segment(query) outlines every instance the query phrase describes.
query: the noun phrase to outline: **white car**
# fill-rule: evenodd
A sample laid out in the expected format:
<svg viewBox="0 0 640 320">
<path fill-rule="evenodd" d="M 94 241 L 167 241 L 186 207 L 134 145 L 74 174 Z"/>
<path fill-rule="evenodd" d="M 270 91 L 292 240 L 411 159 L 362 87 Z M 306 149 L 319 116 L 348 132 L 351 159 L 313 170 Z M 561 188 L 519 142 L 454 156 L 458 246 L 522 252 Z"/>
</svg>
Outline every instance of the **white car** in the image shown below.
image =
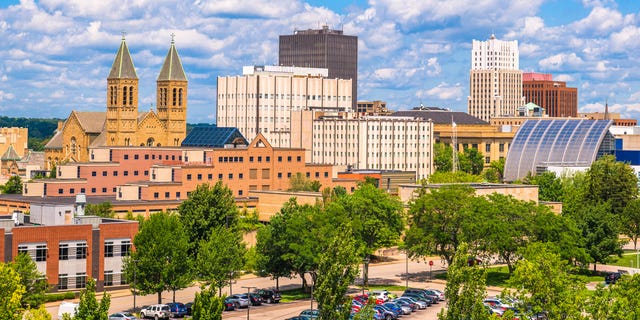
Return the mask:
<svg viewBox="0 0 640 320">
<path fill-rule="evenodd" d="M 76 315 L 78 306 L 78 303 L 66 302 L 62 302 L 59 307 L 58 312 L 58 319 L 61 320 L 63 319 L 64 314 L 67 314 L 72 318 Z"/>
<path fill-rule="evenodd" d="M 144 319 L 144 318 L 165 319 L 170 319 L 170 307 L 165 304 L 150 305 L 152 306 L 143 307 L 140 312 L 140 317 Z"/>
<path fill-rule="evenodd" d="M 369 293 L 370 298 L 372 296 L 377 299 L 379 299 L 385 302 L 389 301 L 390 300 L 389 293 L 387 290 L 375 290 Z"/>
</svg>

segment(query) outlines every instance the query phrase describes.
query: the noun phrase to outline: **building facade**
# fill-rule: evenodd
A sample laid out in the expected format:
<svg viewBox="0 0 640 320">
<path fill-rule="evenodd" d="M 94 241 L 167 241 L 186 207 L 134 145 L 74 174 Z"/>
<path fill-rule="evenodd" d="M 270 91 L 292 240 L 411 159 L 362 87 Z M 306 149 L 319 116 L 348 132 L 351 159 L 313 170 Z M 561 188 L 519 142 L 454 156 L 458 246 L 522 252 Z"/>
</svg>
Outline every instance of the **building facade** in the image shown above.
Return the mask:
<svg viewBox="0 0 640 320">
<path fill-rule="evenodd" d="M 291 143 L 293 112 L 304 110 L 331 111 L 351 111 L 352 80 L 332 79 L 326 77 L 327 73 L 326 69 L 263 66 L 265 67 L 245 67 L 242 76 L 235 76 L 217 77 L 217 99 L 216 124 L 220 127 L 237 127 L 242 134 L 250 139 L 260 134 L 264 135 L 273 147 L 297 147 Z"/>
<path fill-rule="evenodd" d="M 553 81 L 551 74 L 529 73 L 523 73 L 522 85 L 525 102 L 531 102 L 545 109 L 548 117 L 576 117 L 578 114 L 578 95 L 577 88 L 567 87 L 566 82 L 558 81 Z"/>
<path fill-rule="evenodd" d="M 357 169 L 394 170 L 416 172 L 416 179 L 422 179 L 428 177 L 433 171 L 433 127 L 430 121 L 413 117 L 375 116 L 356 117 L 355 113 L 333 114 L 321 114 L 310 111 L 302 111 L 295 114 L 296 121 L 292 122 L 292 138 L 293 144 L 306 150 L 311 163 L 331 163 L 335 165 Z"/>
<path fill-rule="evenodd" d="M 352 92 L 350 104 L 352 109 L 356 107 L 357 95 L 358 49 L 358 40 L 357 36 L 344 35 L 342 30 L 334 30 L 325 25 L 320 29 L 297 30 L 291 35 L 280 35 L 279 40 L 279 66 L 286 66 L 307 67 L 318 68 L 324 68 L 328 69 L 328 78 L 348 79 L 352 80 L 351 85 L 351 92 Z"/>
<path fill-rule="evenodd" d="M 138 102 L 138 77 L 127 44 L 123 38 L 107 79 L 106 98 L 106 112 L 84 112 L 72 111 L 68 119 L 60 124 L 54 136 L 45 147 L 45 156 L 49 166 L 53 164 L 67 161 L 76 162 L 88 161 L 90 147 L 113 146 L 180 146 L 186 134 L 187 90 L 188 82 L 173 40 L 157 79 L 156 110 L 140 112 Z"/>
<path fill-rule="evenodd" d="M 28 150 L 28 128 L 10 127 L 2 127 L 0 130 L 0 155 L 5 154 L 11 145 L 19 157 L 25 156 Z"/>
<path fill-rule="evenodd" d="M 522 94 L 522 73 L 519 69 L 519 54 L 517 41 L 501 41 L 492 35 L 488 41 L 473 40 L 472 45 L 470 79 L 468 103 L 468 113 L 487 122 L 491 117 L 509 115 L 514 115 L 518 107 L 524 105 L 524 100 Z"/>
</svg>

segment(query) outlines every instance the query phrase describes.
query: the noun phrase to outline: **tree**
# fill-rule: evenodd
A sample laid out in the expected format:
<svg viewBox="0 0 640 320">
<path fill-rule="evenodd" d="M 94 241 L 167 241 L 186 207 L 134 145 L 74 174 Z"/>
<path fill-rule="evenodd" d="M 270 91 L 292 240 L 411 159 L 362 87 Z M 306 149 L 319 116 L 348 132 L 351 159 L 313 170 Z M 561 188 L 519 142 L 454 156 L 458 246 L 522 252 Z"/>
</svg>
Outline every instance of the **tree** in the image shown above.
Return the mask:
<svg viewBox="0 0 640 320">
<path fill-rule="evenodd" d="M 544 205 L 538 205 L 534 214 L 529 235 L 530 242 L 547 243 L 556 247 L 561 258 L 566 261 L 577 262 L 585 265 L 590 259 L 584 248 L 582 238 L 582 230 L 579 230 L 574 220 L 566 215 L 558 215 L 550 211 L 548 207 Z"/>
<path fill-rule="evenodd" d="M 44 308 L 44 305 L 42 305 L 37 309 L 30 309 L 26 311 L 23 315 L 22 320 L 51 320 L 52 318 L 51 314 Z"/>
<path fill-rule="evenodd" d="M 490 318 L 483 304 L 486 293 L 486 278 L 485 271 L 477 265 L 468 266 L 468 258 L 470 253 L 468 245 L 463 241 L 458 247 L 452 261 L 447 270 L 447 282 L 445 290 L 445 294 L 448 299 L 448 303 L 446 311 L 443 309 L 438 315 L 438 320 L 454 320 L 467 319 L 482 320 Z"/>
<path fill-rule="evenodd" d="M 539 186 L 539 199 L 542 201 L 562 201 L 563 191 L 563 186 L 560 178 L 557 177 L 554 172 L 546 171 L 538 175 L 533 176 L 529 175 L 525 179 L 525 183 L 531 184 Z"/>
<path fill-rule="evenodd" d="M 587 172 L 585 182 L 585 200 L 593 202 L 608 202 L 613 213 L 618 214 L 622 213 L 628 202 L 637 197 L 638 193 L 638 181 L 632 169 L 628 164 L 616 161 L 614 156 L 604 156 L 593 163 Z"/>
<path fill-rule="evenodd" d="M 459 156 L 460 170 L 468 173 L 473 175 L 477 175 L 481 174 L 484 168 L 484 158 L 482 154 L 478 150 L 474 148 L 466 148 Z"/>
<path fill-rule="evenodd" d="M 2 192 L 6 194 L 21 194 L 23 186 L 21 178 L 17 175 L 12 175 L 9 179 L 5 184 L 2 189 Z"/>
<path fill-rule="evenodd" d="M 257 235 L 256 247 L 257 259 L 257 270 L 263 275 L 269 275 L 276 280 L 276 286 L 278 286 L 277 278 L 282 277 L 290 277 L 292 272 L 293 268 L 288 262 L 285 255 L 290 252 L 285 232 L 286 228 L 283 215 L 277 214 L 270 219 L 270 223 L 264 228 L 259 229 Z"/>
<path fill-rule="evenodd" d="M 405 235 L 405 242 L 409 255 L 413 257 L 422 257 L 435 254 L 441 256 L 447 263 L 451 264 L 457 248 L 464 238 L 463 229 L 463 221 L 470 211 L 470 204 L 475 192 L 471 187 L 464 185 L 446 185 L 436 189 L 428 190 L 424 187 L 419 190 L 417 196 L 409 205 L 409 227 Z"/>
<path fill-rule="evenodd" d="M 236 203 L 231 190 L 222 183 L 222 181 L 219 181 L 213 186 L 206 184 L 199 185 L 190 195 L 188 199 L 181 203 L 178 209 L 182 223 L 189 238 L 189 243 L 193 244 L 190 253 L 195 254 L 198 250 L 198 246 L 201 240 L 207 240 L 212 230 L 216 227 L 225 226 L 232 227 L 237 223 L 238 211 Z"/>
<path fill-rule="evenodd" d="M 312 180 L 299 172 L 289 178 L 289 191 L 308 191 L 319 192 L 321 187 L 320 182 L 316 180 Z"/>
<path fill-rule="evenodd" d="M 128 282 L 134 289 L 146 294 L 157 293 L 159 303 L 161 303 L 162 292 L 166 290 L 176 290 L 184 288 L 190 284 L 192 277 L 190 270 L 188 249 L 190 248 L 188 237 L 178 215 L 161 212 L 152 215 L 140 225 L 140 230 L 134 239 L 135 250 L 130 257 L 124 259 L 124 273 Z M 134 284 L 134 273 L 136 280 Z"/>
<path fill-rule="evenodd" d="M 454 172 L 435 172 L 434 174 L 430 175 L 428 179 L 429 183 L 433 184 L 450 183 L 457 183 L 478 182 L 482 182 L 483 178 L 481 176 L 470 174 L 466 172 L 462 171 L 458 171 Z"/>
<path fill-rule="evenodd" d="M 635 274 L 629 277 L 624 277 L 619 280 L 613 285 L 604 286 L 600 284 L 596 288 L 595 292 L 589 296 L 586 305 L 585 312 L 591 317 L 588 319 L 601 320 L 617 320 L 636 319 L 640 318 L 640 274 Z"/>
<path fill-rule="evenodd" d="M 20 277 L 22 286 L 25 288 L 25 292 L 22 297 L 21 302 L 21 306 L 26 309 L 33 308 L 38 308 L 44 301 L 46 292 L 48 288 L 48 283 L 44 275 L 38 271 L 35 263 L 27 253 L 20 253 L 10 265 L 18 274 Z"/>
<path fill-rule="evenodd" d="M 103 296 L 100 302 L 97 301 L 96 296 L 96 284 L 94 278 L 88 278 L 85 291 L 84 289 L 80 294 L 80 300 L 78 306 L 76 315 L 72 318 L 75 320 L 108 320 L 108 313 L 110 305 L 110 295 L 106 293 Z"/>
<path fill-rule="evenodd" d="M 433 161 L 436 168 L 436 172 L 452 172 L 452 158 L 453 150 L 451 146 L 447 144 L 441 143 L 435 143 L 433 149 L 434 147 L 433 153 L 434 157 Z"/>
<path fill-rule="evenodd" d="M 57 176 L 57 163 L 53 163 L 51 167 L 51 169 L 49 174 L 49 178 L 55 179 Z"/>
<path fill-rule="evenodd" d="M 637 198 L 630 201 L 624 209 L 622 215 L 621 221 L 622 233 L 626 235 L 633 241 L 634 245 L 634 250 L 637 250 L 637 242 L 640 235 L 640 199 Z"/>
<path fill-rule="evenodd" d="M 506 290 L 505 294 L 510 295 L 514 294 L 521 302 L 518 308 L 529 316 L 544 311 L 548 313 L 548 319 L 552 320 L 559 319 L 582 319 L 581 314 L 584 299 L 582 293 L 585 287 L 583 282 L 577 277 L 572 274 L 570 265 L 557 254 L 557 250 L 547 244 L 533 243 L 522 252 L 524 259 L 517 262 L 514 273 L 508 281 L 509 287 L 517 288 L 514 293 Z"/>
<path fill-rule="evenodd" d="M 21 283 L 20 275 L 9 265 L 4 263 L 0 263 L 0 319 L 13 320 L 17 320 L 21 319 L 21 303 L 22 297 L 25 293 L 25 288 Z"/>
<path fill-rule="evenodd" d="M 217 227 L 212 230 L 207 241 L 202 240 L 199 247 L 194 269 L 197 270 L 197 275 L 204 283 L 219 289 L 220 295 L 223 287 L 228 284 L 231 279 L 239 276 L 238 271 L 243 267 L 245 254 L 247 250 L 243 243 L 241 234 L 231 228 L 221 227 Z"/>
<path fill-rule="evenodd" d="M 353 282 L 358 272 L 358 267 L 359 257 L 353 254 L 357 249 L 356 241 L 349 226 L 345 226 L 331 239 L 327 248 L 321 253 L 320 262 L 318 268 L 315 290 L 314 291 L 320 313 L 319 319 L 332 320 L 348 320 L 351 309 L 351 303 L 350 299 L 346 294 L 350 284 Z"/>
<path fill-rule="evenodd" d="M 222 314 L 224 306 L 224 298 L 215 296 L 216 295 L 211 288 L 207 289 L 204 289 L 200 292 L 195 294 L 195 298 L 192 313 L 193 311 L 193 320 L 222 320 Z"/>
<path fill-rule="evenodd" d="M 97 204 L 87 204 L 85 208 L 85 213 L 86 215 L 90 215 L 97 216 L 105 218 L 113 218 L 115 214 L 111 203 L 107 201 Z"/>
<path fill-rule="evenodd" d="M 353 233 L 358 242 L 362 244 L 364 251 L 363 253 L 366 258 L 380 248 L 396 244 L 405 228 L 403 216 L 403 205 L 399 199 L 370 184 L 362 184 L 349 196 L 339 198 L 335 204 L 341 208 L 333 207 L 334 212 L 337 216 L 345 212 L 351 222 L 353 229 Z M 369 271 L 365 270 L 365 276 Z"/>
</svg>

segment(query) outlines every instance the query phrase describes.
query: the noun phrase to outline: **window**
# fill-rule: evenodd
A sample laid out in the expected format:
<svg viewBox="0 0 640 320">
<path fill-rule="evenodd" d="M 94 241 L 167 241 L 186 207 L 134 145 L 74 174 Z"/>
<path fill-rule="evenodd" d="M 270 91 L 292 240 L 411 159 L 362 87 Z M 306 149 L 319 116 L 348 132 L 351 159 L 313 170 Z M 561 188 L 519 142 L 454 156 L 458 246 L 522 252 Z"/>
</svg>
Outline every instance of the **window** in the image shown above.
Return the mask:
<svg viewBox="0 0 640 320">
<path fill-rule="evenodd" d="M 266 156 L 265 160 L 266 162 L 270 162 L 270 156 Z"/>
<path fill-rule="evenodd" d="M 86 189 L 85 188 L 81 188 L 80 191 L 80 193 L 84 193 L 82 194 L 86 193 Z"/>
<path fill-rule="evenodd" d="M 75 194 L 75 188 L 70 188 L 69 192 L 71 193 L 69 194 Z"/>
<path fill-rule="evenodd" d="M 154 199 L 158 199 L 159 197 L 159 193 L 158 192 L 154 192 Z"/>
<path fill-rule="evenodd" d="M 36 254 L 35 261 L 38 262 L 42 261 L 46 261 L 47 257 L 47 249 L 46 245 L 37 245 L 36 248 Z"/>
<path fill-rule="evenodd" d="M 170 192 L 165 192 L 165 199 L 166 199 L 170 198 Z"/>
<path fill-rule="evenodd" d="M 59 247 L 59 260 L 68 260 L 69 258 L 69 248 L 68 244 L 60 244 Z"/>
<path fill-rule="evenodd" d="M 102 176 L 107 176 L 107 171 L 102 171 Z"/>
<path fill-rule="evenodd" d="M 187 174 L 186 178 L 187 178 L 188 181 L 192 180 L 192 175 L 191 174 Z"/>
<path fill-rule="evenodd" d="M 104 272 L 104 286 L 112 286 L 113 284 L 113 271 L 109 270 Z"/>
<path fill-rule="evenodd" d="M 181 193 L 180 192 L 176 192 L 176 199 L 180 199 Z"/>
<path fill-rule="evenodd" d="M 301 162 L 301 156 L 297 156 L 297 157 L 296 161 L 299 162 Z"/>
<path fill-rule="evenodd" d="M 145 154 L 144 157 L 145 160 L 148 160 L 149 159 L 149 155 L 147 154 Z"/>
<path fill-rule="evenodd" d="M 254 157 L 252 156 L 249 157 L 249 162 L 253 162 L 254 161 Z"/>
<path fill-rule="evenodd" d="M 128 160 L 129 159 L 129 155 L 127 154 L 124 155 L 124 160 Z"/>
<path fill-rule="evenodd" d="M 91 188 L 91 193 L 96 193 L 96 190 L 98 189 L 94 188 Z"/>
<path fill-rule="evenodd" d="M 329 173 L 325 171 L 324 173 L 324 177 L 327 178 L 329 177 Z"/>
<path fill-rule="evenodd" d="M 485 158 L 485 163 L 488 164 L 491 162 L 490 157 L 488 156 L 486 157 Z"/>
<path fill-rule="evenodd" d="M 148 176 L 149 175 L 149 171 L 147 170 L 144 171 L 144 176 Z"/>
<path fill-rule="evenodd" d="M 219 174 L 218 175 L 218 179 L 221 180 L 223 179 L 223 174 L 221 173 Z"/>
<path fill-rule="evenodd" d="M 113 176 L 118 176 L 118 171 L 113 171 Z"/>
<path fill-rule="evenodd" d="M 128 256 L 130 255 L 131 245 L 130 240 L 124 240 L 121 244 L 121 256 Z"/>
<path fill-rule="evenodd" d="M 59 274 L 58 289 L 68 289 L 68 274 Z"/>
<path fill-rule="evenodd" d="M 228 175 L 228 179 L 233 179 L 233 173 L 229 173 Z"/>
<path fill-rule="evenodd" d="M 277 176 L 279 179 L 282 178 L 282 172 L 278 172 Z"/>
<path fill-rule="evenodd" d="M 134 171 L 134 176 L 138 176 L 139 175 L 139 171 L 137 170 Z"/>
<path fill-rule="evenodd" d="M 306 172 L 306 177 L 309 178 L 310 178 L 310 172 Z"/>
<path fill-rule="evenodd" d="M 104 250 L 104 257 L 113 257 L 114 255 L 114 245 L 113 241 L 105 241 Z"/>
<path fill-rule="evenodd" d="M 239 196 L 242 196 L 243 194 L 243 190 L 239 190 L 238 193 Z"/>
<path fill-rule="evenodd" d="M 287 175 L 288 178 L 291 178 L 292 177 L 292 173 L 290 172 L 288 172 Z"/>
<path fill-rule="evenodd" d="M 91 175 L 94 177 L 97 176 L 97 172 L 96 171 L 92 171 Z"/>
<path fill-rule="evenodd" d="M 262 156 L 258 156 L 257 160 L 258 158 L 258 162 L 262 162 Z"/>
<path fill-rule="evenodd" d="M 128 176 L 128 171 L 123 171 L 123 175 L 125 176 Z"/>
<path fill-rule="evenodd" d="M 320 173 L 319 172 L 315 172 L 315 177 L 318 178 L 320 177 Z"/>
<path fill-rule="evenodd" d="M 61 188 L 58 189 L 58 194 L 63 194 L 63 189 Z"/>
<path fill-rule="evenodd" d="M 504 143 L 500 143 L 499 146 L 499 152 L 504 152 Z"/>
<path fill-rule="evenodd" d="M 491 152 L 491 146 L 488 142 L 486 145 L 485 143 L 485 152 Z"/>
<path fill-rule="evenodd" d="M 208 180 L 212 180 L 213 178 L 213 174 L 208 174 L 208 178 L 207 176 Z"/>
<path fill-rule="evenodd" d="M 112 190 L 112 192 L 115 192 L 113 193 L 117 192 L 117 188 L 115 187 L 113 187 Z"/>
<path fill-rule="evenodd" d="M 277 158 L 278 162 L 282 162 L 282 156 L 278 156 Z"/>
<path fill-rule="evenodd" d="M 85 288 L 86 286 L 86 273 L 78 273 L 76 276 L 76 288 Z"/>
<path fill-rule="evenodd" d="M 288 162 L 291 162 L 292 161 L 292 157 L 290 156 L 288 156 L 287 159 Z"/>
<path fill-rule="evenodd" d="M 85 242 L 81 242 L 83 243 L 78 243 L 76 249 L 76 259 L 86 259 L 87 255 L 87 243 Z"/>
<path fill-rule="evenodd" d="M 249 169 L 249 174 L 250 174 L 249 178 L 252 179 L 257 179 L 257 169 Z"/>
<path fill-rule="evenodd" d="M 243 173 L 239 173 L 238 176 L 239 179 L 243 179 Z"/>
<path fill-rule="evenodd" d="M 202 174 L 197 174 L 197 180 L 200 181 L 202 180 Z"/>
<path fill-rule="evenodd" d="M 107 192 L 107 188 L 105 187 L 102 188 L 102 193 L 106 193 Z"/>
<path fill-rule="evenodd" d="M 139 155 L 137 154 L 135 154 L 134 157 L 135 160 L 138 160 L 139 159 Z"/>
</svg>

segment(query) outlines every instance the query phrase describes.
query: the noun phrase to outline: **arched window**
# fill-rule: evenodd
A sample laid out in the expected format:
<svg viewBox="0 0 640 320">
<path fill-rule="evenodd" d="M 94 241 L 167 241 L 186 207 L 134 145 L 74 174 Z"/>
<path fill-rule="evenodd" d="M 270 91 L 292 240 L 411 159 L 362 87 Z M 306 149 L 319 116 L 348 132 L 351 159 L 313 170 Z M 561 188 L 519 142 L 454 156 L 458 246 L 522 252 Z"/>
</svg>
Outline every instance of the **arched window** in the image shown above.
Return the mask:
<svg viewBox="0 0 640 320">
<path fill-rule="evenodd" d="M 129 89 L 129 105 L 133 105 L 133 86 L 130 86 Z"/>
<path fill-rule="evenodd" d="M 177 89 L 175 87 L 173 90 L 173 98 L 172 105 L 175 106 L 176 106 L 177 93 Z"/>
<path fill-rule="evenodd" d="M 125 87 L 127 86 L 123 87 L 123 105 L 126 105 L 127 101 L 127 87 Z"/>
<path fill-rule="evenodd" d="M 72 137 L 71 140 L 71 147 L 70 145 L 71 153 L 75 156 L 77 153 L 77 141 L 75 137 Z"/>
<path fill-rule="evenodd" d="M 178 94 L 179 100 L 179 101 L 178 105 L 181 106 L 182 106 L 182 94 L 183 90 L 181 87 L 179 90 L 179 96 Z"/>
<path fill-rule="evenodd" d="M 154 139 L 152 138 L 148 138 L 147 141 L 147 146 L 153 146 L 154 142 Z"/>
</svg>

